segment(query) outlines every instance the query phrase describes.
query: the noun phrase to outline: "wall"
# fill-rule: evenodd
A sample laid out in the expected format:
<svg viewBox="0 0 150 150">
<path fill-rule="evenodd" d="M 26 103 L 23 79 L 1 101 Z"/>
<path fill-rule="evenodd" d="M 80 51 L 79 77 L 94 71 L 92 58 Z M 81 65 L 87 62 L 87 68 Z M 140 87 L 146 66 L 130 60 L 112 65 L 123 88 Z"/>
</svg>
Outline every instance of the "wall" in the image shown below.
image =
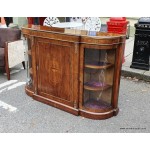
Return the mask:
<svg viewBox="0 0 150 150">
<path fill-rule="evenodd" d="M 27 18 L 25 17 L 13 17 L 13 24 L 15 24 L 19 26 L 20 29 L 22 26 L 27 24 Z"/>
</svg>

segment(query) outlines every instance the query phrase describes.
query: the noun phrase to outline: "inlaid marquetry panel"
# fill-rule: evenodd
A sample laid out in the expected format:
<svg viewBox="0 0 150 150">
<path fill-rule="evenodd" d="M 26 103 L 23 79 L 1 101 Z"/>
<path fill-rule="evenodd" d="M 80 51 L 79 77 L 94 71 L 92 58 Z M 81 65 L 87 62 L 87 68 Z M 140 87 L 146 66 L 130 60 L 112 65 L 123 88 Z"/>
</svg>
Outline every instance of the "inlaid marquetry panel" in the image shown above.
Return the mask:
<svg viewBox="0 0 150 150">
<path fill-rule="evenodd" d="M 62 44 L 58 42 L 53 43 L 49 42 L 45 42 L 39 41 L 37 45 L 38 45 L 38 57 L 37 72 L 40 72 L 38 76 L 38 89 L 40 94 L 45 96 L 49 98 L 56 98 L 56 100 L 60 101 L 64 101 L 65 104 L 65 102 L 68 104 L 73 105 L 73 99 L 74 101 L 73 94 L 74 87 L 73 82 L 73 63 L 74 49 L 68 45 L 62 45 Z"/>
</svg>

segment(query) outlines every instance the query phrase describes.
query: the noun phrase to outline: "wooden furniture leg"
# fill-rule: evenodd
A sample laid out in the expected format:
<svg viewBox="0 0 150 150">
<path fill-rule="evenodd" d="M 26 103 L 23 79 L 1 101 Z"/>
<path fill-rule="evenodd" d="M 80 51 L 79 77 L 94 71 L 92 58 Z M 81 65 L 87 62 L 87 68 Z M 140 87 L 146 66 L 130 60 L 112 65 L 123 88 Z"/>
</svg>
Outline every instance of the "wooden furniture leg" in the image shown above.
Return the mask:
<svg viewBox="0 0 150 150">
<path fill-rule="evenodd" d="M 7 75 L 7 79 L 10 80 L 10 71 L 8 61 L 8 43 L 6 41 L 5 46 L 5 50 L 4 48 L 5 54 L 5 70 Z"/>
<path fill-rule="evenodd" d="M 7 79 L 10 80 L 10 70 L 8 66 L 9 65 L 5 65 L 5 70 L 7 75 Z"/>
</svg>

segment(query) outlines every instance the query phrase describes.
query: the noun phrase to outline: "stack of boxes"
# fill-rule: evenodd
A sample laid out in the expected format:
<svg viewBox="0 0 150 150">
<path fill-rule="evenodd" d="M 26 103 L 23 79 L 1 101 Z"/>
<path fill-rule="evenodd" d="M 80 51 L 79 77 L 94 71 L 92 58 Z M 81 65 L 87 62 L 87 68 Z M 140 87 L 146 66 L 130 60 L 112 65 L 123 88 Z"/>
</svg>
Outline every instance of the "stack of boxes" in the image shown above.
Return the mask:
<svg viewBox="0 0 150 150">
<path fill-rule="evenodd" d="M 107 23 L 107 30 L 109 33 L 113 33 L 124 34 L 126 35 L 127 31 L 127 26 L 129 22 L 126 20 L 126 17 L 111 17 L 109 21 Z M 125 61 L 125 57 L 123 57 L 122 63 L 126 62 Z"/>
<path fill-rule="evenodd" d="M 110 21 L 107 22 L 107 24 L 108 32 L 122 34 L 126 34 L 127 30 L 127 24 L 129 23 L 126 19 L 126 17 L 112 17 L 111 16 Z"/>
</svg>

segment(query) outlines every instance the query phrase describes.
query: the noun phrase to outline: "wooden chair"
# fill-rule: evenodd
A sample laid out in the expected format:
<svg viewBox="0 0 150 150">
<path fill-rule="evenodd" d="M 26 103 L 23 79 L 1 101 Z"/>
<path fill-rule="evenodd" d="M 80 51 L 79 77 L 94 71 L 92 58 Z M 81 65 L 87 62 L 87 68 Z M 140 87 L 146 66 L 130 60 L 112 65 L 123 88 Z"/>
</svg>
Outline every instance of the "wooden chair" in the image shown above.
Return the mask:
<svg viewBox="0 0 150 150">
<path fill-rule="evenodd" d="M 3 67 L 5 70 L 7 75 L 7 79 L 10 80 L 10 68 L 11 68 L 21 63 L 23 63 L 22 64 L 25 70 L 25 55 L 24 57 L 25 52 L 25 48 L 23 42 L 23 40 L 21 40 L 21 31 L 20 29 L 4 28 L 0 28 L 0 67 Z"/>
</svg>

